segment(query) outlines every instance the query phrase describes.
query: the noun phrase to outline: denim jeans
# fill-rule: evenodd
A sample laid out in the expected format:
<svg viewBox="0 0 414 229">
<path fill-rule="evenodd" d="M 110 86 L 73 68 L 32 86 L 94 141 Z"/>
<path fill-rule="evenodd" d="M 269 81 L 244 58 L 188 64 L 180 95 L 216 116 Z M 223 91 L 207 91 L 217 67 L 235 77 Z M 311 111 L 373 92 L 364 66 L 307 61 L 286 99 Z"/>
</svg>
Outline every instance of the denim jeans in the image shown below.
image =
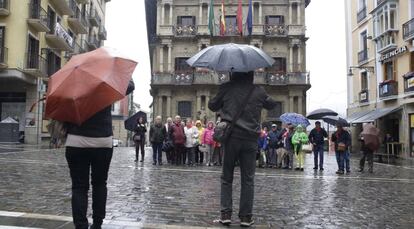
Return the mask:
<svg viewBox="0 0 414 229">
<path fill-rule="evenodd" d="M 234 138 L 230 138 L 225 145 L 224 161 L 223 163 L 221 179 L 221 213 L 232 213 L 232 193 L 233 189 L 232 189 L 235 165 L 237 159 L 239 159 L 241 176 L 241 188 L 239 212 L 239 217 L 245 217 L 252 216 L 254 193 L 254 180 L 256 164 L 256 153 L 258 149 L 257 142 L 255 141 L 250 141 Z"/>
<path fill-rule="evenodd" d="M 319 162 L 319 168 L 321 169 L 323 168 L 324 158 L 324 147 L 321 143 L 320 145 L 314 145 L 313 152 L 314 150 L 314 167 L 317 168 L 318 168 L 318 160 Z"/>
<path fill-rule="evenodd" d="M 195 162 L 195 147 L 186 147 L 187 160 L 188 160 L 187 164 L 189 165 L 193 165 Z"/>
<path fill-rule="evenodd" d="M 158 164 L 162 163 L 162 149 L 163 143 L 154 143 L 152 144 L 153 154 L 153 162 L 156 163 L 157 163 L 158 160 Z"/>
<path fill-rule="evenodd" d="M 277 165 L 277 155 L 276 148 L 269 148 L 268 151 L 268 159 L 269 163 L 267 164 L 275 166 Z"/>
<path fill-rule="evenodd" d="M 113 148 L 88 148 L 66 147 L 66 151 L 65 155 L 70 170 L 70 174 L 72 182 L 72 212 L 74 224 L 77 229 L 84 228 L 88 228 L 87 210 L 88 206 L 89 178 L 91 174 L 92 194 L 92 207 L 93 213 L 92 217 L 95 225 L 101 225 L 106 213 L 107 187 L 106 188 L 109 168 L 113 152 Z"/>
<path fill-rule="evenodd" d="M 349 151 L 341 152 L 336 151 L 336 157 L 339 169 L 339 171 L 344 171 L 346 167 L 346 171 L 349 172 L 350 170 L 350 155 Z"/>
</svg>

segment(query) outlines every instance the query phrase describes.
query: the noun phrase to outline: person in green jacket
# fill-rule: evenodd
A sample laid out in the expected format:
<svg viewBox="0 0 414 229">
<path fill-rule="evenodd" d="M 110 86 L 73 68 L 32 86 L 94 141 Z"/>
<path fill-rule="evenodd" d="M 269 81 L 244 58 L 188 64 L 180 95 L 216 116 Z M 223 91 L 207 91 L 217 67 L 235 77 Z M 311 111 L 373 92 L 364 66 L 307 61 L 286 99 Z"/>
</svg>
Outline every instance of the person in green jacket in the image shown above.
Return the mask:
<svg viewBox="0 0 414 229">
<path fill-rule="evenodd" d="M 302 150 L 302 146 L 303 144 L 307 144 L 309 140 L 307 135 L 304 131 L 303 127 L 300 125 L 299 124 L 296 128 L 296 130 L 292 138 L 292 143 L 294 147 L 294 151 L 296 158 L 297 166 L 295 170 L 299 170 L 304 171 L 303 164 L 304 166 L 304 153 Z"/>
</svg>

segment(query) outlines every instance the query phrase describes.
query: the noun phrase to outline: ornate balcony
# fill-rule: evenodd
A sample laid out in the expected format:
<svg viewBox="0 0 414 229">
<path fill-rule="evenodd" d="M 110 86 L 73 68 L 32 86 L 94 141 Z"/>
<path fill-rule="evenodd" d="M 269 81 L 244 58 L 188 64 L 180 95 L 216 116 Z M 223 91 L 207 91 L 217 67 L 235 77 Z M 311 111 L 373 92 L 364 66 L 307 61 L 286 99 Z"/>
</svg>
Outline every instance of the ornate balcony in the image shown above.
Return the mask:
<svg viewBox="0 0 414 229">
<path fill-rule="evenodd" d="M 25 73 L 36 77 L 46 77 L 47 75 L 47 60 L 43 57 L 40 55 L 26 53 L 25 56 L 25 60 L 26 58 L 25 64 L 23 70 Z"/>
<path fill-rule="evenodd" d="M 366 49 L 364 50 L 363 50 L 359 52 L 358 53 L 358 64 L 360 65 L 366 63 L 368 59 L 368 50 Z"/>
<path fill-rule="evenodd" d="M 90 25 L 94 26 L 95 27 L 99 27 L 101 24 L 101 20 L 98 13 L 96 9 L 92 10 L 91 11 L 91 12 L 89 16 L 89 21 Z"/>
<path fill-rule="evenodd" d="M 174 32 L 175 36 L 180 37 L 189 37 L 197 35 L 197 26 L 193 25 L 177 25 L 175 26 L 174 27 Z"/>
<path fill-rule="evenodd" d="M 8 48 L 6 47 L 0 47 L 0 69 L 5 68 L 9 67 L 8 66 Z"/>
<path fill-rule="evenodd" d="M 393 80 L 387 80 L 379 84 L 379 97 L 381 98 L 385 98 L 398 95 L 398 82 Z"/>
<path fill-rule="evenodd" d="M 159 25 L 159 29 L 158 34 L 160 36 L 172 36 L 174 35 L 173 30 L 173 26 L 171 25 Z"/>
<path fill-rule="evenodd" d="M 412 19 L 407 22 L 403 24 L 403 38 L 404 40 L 413 39 L 414 37 L 414 18 Z"/>
<path fill-rule="evenodd" d="M 9 0 L 0 0 L 0 16 L 8 16 L 10 13 L 10 9 L 9 11 L 10 4 Z"/>
<path fill-rule="evenodd" d="M 228 25 L 226 25 L 226 29 L 224 35 L 225 36 L 240 36 L 240 32 L 238 28 L 239 27 L 234 25 L 230 24 Z M 218 31 L 220 31 L 219 29 Z"/>
<path fill-rule="evenodd" d="M 98 37 L 102 40 L 106 40 L 107 38 L 107 33 L 106 29 L 103 25 L 101 26 L 100 26 L 98 34 Z"/>
<path fill-rule="evenodd" d="M 96 36 L 89 36 L 88 41 L 87 39 L 87 43 L 88 45 L 90 50 L 94 50 L 100 47 L 100 42 L 97 38 Z"/>
<path fill-rule="evenodd" d="M 304 36 L 306 31 L 306 27 L 302 25 L 289 25 L 288 28 L 288 35 L 291 36 Z"/>
<path fill-rule="evenodd" d="M 264 29 L 263 27 L 266 36 L 286 36 L 287 34 L 287 26 L 284 25 L 284 24 L 281 24 L 277 25 L 264 25 Z"/>
<path fill-rule="evenodd" d="M 82 15 L 82 14 L 81 10 L 77 7 L 75 7 L 75 13 L 71 16 L 69 16 L 67 20 L 68 22 L 68 24 L 75 33 L 80 34 L 87 34 L 88 32 L 88 26 L 87 15 Z"/>
<path fill-rule="evenodd" d="M 38 32 L 49 32 L 50 30 L 48 24 L 49 24 L 49 20 L 47 16 L 47 12 L 39 5 L 34 4 L 30 3 L 29 6 L 29 17 L 27 20 L 28 24 L 34 29 Z"/>
<path fill-rule="evenodd" d="M 54 24 L 56 25 L 52 25 L 52 28 L 48 28 L 51 30 L 45 35 L 46 40 L 51 48 L 63 51 L 71 51 L 73 46 L 73 39 L 65 29 L 58 23 Z"/>
<path fill-rule="evenodd" d="M 369 102 L 369 91 L 366 89 L 365 89 L 360 92 L 359 93 L 359 102 L 361 103 L 365 103 Z"/>
<path fill-rule="evenodd" d="M 56 10 L 60 12 L 63 15 L 73 15 L 75 12 L 75 8 L 77 7 L 77 3 L 73 0 L 50 0 Z"/>
</svg>

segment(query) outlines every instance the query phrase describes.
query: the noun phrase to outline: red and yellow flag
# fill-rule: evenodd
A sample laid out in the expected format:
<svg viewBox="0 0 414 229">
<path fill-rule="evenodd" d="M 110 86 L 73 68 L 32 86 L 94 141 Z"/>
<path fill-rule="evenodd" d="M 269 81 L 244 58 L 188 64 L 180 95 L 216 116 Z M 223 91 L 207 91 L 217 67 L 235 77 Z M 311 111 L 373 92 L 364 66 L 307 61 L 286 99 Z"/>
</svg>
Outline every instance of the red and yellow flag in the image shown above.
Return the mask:
<svg viewBox="0 0 414 229">
<path fill-rule="evenodd" d="M 237 18 L 237 24 L 238 30 L 241 36 L 243 35 L 243 17 L 242 4 L 242 0 L 240 0 L 238 1 Z"/>
<path fill-rule="evenodd" d="M 225 17 L 225 13 L 224 0 L 222 0 L 221 9 L 220 27 L 220 35 L 223 36 L 225 35 L 226 27 Z"/>
</svg>

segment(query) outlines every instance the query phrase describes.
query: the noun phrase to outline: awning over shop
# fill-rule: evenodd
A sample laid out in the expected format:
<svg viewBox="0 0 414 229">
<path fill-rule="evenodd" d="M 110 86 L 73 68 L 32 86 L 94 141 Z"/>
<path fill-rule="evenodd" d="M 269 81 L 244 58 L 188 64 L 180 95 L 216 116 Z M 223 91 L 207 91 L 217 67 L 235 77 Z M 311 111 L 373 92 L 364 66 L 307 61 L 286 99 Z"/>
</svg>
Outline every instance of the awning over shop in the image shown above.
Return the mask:
<svg viewBox="0 0 414 229">
<path fill-rule="evenodd" d="M 351 122 L 352 124 L 365 123 L 373 122 L 378 119 L 387 115 L 395 112 L 403 108 L 399 107 L 392 107 L 390 108 L 378 108 L 356 119 L 355 119 Z"/>
<path fill-rule="evenodd" d="M 355 120 L 371 112 L 372 112 L 372 110 L 368 110 L 366 111 L 356 112 L 348 116 L 346 119 L 348 122 L 348 123 L 352 123 Z"/>
</svg>

